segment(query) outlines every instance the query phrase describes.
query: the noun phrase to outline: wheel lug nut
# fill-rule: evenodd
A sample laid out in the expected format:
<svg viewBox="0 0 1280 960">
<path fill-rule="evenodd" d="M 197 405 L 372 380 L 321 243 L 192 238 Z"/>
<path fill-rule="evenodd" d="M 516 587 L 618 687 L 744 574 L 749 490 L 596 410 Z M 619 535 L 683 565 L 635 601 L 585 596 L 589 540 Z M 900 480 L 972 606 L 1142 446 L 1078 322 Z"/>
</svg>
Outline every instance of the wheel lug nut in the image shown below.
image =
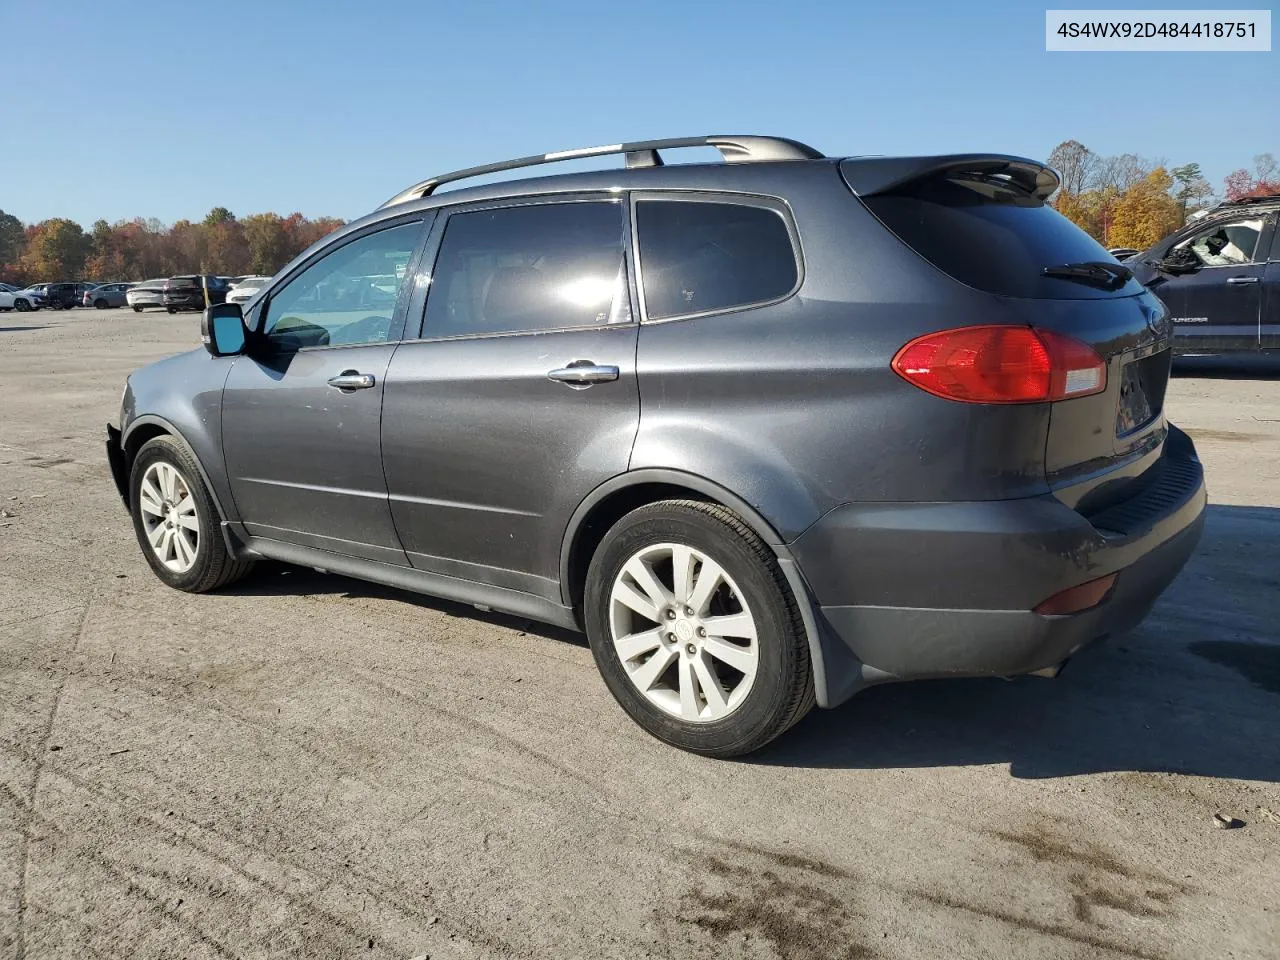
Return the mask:
<svg viewBox="0 0 1280 960">
<path fill-rule="evenodd" d="M 670 642 L 675 642 L 676 636 L 674 632 L 668 632 L 666 635 L 666 639 Z"/>
<path fill-rule="evenodd" d="M 688 654 L 692 655 L 696 654 L 697 650 L 696 646 L 692 643 L 689 643 L 686 648 Z"/>
<path fill-rule="evenodd" d="M 697 635 L 700 637 L 706 637 L 707 633 L 704 627 L 699 627 L 697 630 Z"/>
<path fill-rule="evenodd" d="M 666 612 L 666 619 L 670 620 L 674 620 L 676 617 L 676 612 L 673 608 L 668 608 Z"/>
<path fill-rule="evenodd" d="M 685 615 L 690 617 L 694 616 L 695 612 L 691 607 L 686 606 L 684 609 Z"/>
</svg>

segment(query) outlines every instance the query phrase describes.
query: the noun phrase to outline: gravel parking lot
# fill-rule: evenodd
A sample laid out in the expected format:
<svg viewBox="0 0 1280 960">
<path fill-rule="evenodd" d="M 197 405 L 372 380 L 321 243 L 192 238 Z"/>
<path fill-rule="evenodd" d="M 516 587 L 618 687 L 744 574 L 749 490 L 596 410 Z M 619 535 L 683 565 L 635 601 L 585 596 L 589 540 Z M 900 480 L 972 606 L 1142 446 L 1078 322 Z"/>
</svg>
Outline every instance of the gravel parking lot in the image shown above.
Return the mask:
<svg viewBox="0 0 1280 960">
<path fill-rule="evenodd" d="M 1171 383 L 1167 412 L 1197 439 L 1214 503 L 1200 552 L 1139 631 L 1085 653 L 1056 680 L 957 681 L 875 688 L 836 711 L 818 711 L 765 751 L 744 762 L 709 761 L 659 745 L 625 717 L 603 688 L 582 638 L 529 623 L 316 572 L 266 564 L 229 592 L 195 597 L 166 589 L 147 569 L 106 468 L 101 436 L 132 368 L 199 343 L 195 316 L 84 310 L 0 316 L 0 956 L 18 957 L 785 958 L 1231 958 L 1280 957 L 1280 373 L 1198 365 Z M 1217 812 L 1242 819 L 1239 829 L 1216 829 Z"/>
</svg>

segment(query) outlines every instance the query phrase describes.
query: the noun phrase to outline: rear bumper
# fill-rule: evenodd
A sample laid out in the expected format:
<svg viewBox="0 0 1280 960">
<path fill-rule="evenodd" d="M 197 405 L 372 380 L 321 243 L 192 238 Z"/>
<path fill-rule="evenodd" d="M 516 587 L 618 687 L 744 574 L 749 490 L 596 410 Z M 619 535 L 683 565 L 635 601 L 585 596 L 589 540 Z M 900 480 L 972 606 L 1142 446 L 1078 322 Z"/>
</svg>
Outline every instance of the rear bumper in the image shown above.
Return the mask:
<svg viewBox="0 0 1280 960">
<path fill-rule="evenodd" d="M 107 424 L 106 452 L 108 462 L 115 485 L 127 510 L 129 507 L 129 499 L 127 469 L 121 431 L 113 425 Z"/>
<path fill-rule="evenodd" d="M 792 552 L 819 604 L 826 682 L 818 703 L 833 706 L 871 682 L 954 676 L 1013 676 L 1055 667 L 1091 641 L 1136 627 L 1182 568 L 1200 540 L 1206 496 L 1203 471 L 1189 438 L 1172 426 L 1163 456 L 1135 496 L 1091 517 L 1083 516 L 1050 496 L 1009 501 L 914 504 L 850 504 L 832 511 L 792 544 Z M 1097 606 L 1068 616 L 1042 616 L 1032 609 L 1058 592 L 1115 572 L 1115 585 Z"/>
</svg>

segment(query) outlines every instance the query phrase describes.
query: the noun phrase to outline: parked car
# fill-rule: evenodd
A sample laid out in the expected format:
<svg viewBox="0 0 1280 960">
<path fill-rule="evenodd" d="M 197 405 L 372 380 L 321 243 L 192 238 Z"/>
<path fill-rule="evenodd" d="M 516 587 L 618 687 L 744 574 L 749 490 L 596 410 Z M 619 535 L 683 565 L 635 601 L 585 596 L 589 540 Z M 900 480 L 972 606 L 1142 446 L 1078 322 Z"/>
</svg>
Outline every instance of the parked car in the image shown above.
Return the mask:
<svg viewBox="0 0 1280 960">
<path fill-rule="evenodd" d="M 1043 163 L 1000 155 L 835 159 L 783 138 L 740 136 L 643 142 L 506 161 L 423 180 L 292 261 L 252 303 L 210 306 L 201 322 L 205 347 L 133 372 L 106 450 L 146 561 L 165 584 L 195 593 L 225 587 L 266 556 L 585 630 L 605 683 L 626 712 L 660 740 L 710 756 L 739 755 L 769 742 L 817 704 L 831 707 L 874 682 L 953 676 L 1051 675 L 1088 642 L 1135 626 L 1186 562 L 1201 533 L 1206 487 L 1192 441 L 1164 417 L 1172 332 L 1165 308 L 1098 244 L 1045 203 L 1059 177 Z M 625 153 L 627 168 L 480 185 L 434 195 L 436 186 L 472 176 L 603 153 Z M 714 145 L 732 163 L 661 165 L 659 150 Z"/>
<path fill-rule="evenodd" d="M 20 289 L 13 285 L 0 283 L 0 310 L 15 310 L 21 312 L 25 312 L 39 309 L 43 304 L 43 298 L 33 290 L 27 289 Z"/>
<path fill-rule="evenodd" d="M 226 302 L 245 304 L 264 286 L 272 279 L 268 276 L 247 276 L 233 282 L 226 297 Z"/>
<path fill-rule="evenodd" d="M 206 305 L 206 283 L 209 304 L 220 304 L 225 302 L 228 285 L 223 278 L 211 275 L 183 275 L 169 278 L 165 282 L 162 300 L 164 306 L 170 314 L 185 310 L 203 310 Z"/>
<path fill-rule="evenodd" d="M 1168 305 L 1174 320 L 1174 350 L 1181 354 L 1255 353 L 1280 349 L 1280 203 L 1280 195 L 1223 203 L 1125 263 L 1142 281 Z"/>
<path fill-rule="evenodd" d="M 164 307 L 163 296 L 166 278 L 155 278 L 140 283 L 131 287 L 126 293 L 126 303 L 136 312 L 141 312 L 148 307 Z"/>
<path fill-rule="evenodd" d="M 132 288 L 133 284 L 125 282 L 111 282 L 100 284 L 92 289 L 85 291 L 82 297 L 82 306 L 92 306 L 99 309 L 124 306 L 127 301 L 126 297 L 128 290 Z"/>
<path fill-rule="evenodd" d="M 45 305 L 54 309 L 69 309 L 80 306 L 83 302 L 84 294 L 88 291 L 96 288 L 96 284 L 85 282 L 59 282 L 38 285 L 43 288 Z"/>
</svg>

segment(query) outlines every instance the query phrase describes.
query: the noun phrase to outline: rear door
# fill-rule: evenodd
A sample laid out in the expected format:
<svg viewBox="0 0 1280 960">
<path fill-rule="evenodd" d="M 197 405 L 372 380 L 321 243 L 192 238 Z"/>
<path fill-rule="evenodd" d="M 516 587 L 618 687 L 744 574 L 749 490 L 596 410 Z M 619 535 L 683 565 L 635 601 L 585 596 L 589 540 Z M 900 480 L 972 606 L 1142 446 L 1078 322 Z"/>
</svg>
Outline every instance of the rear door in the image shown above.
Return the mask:
<svg viewBox="0 0 1280 960">
<path fill-rule="evenodd" d="M 640 414 L 635 372 L 637 334 L 624 256 L 628 244 L 624 198 L 616 193 L 456 207 L 439 226 L 425 261 L 434 263 L 419 337 L 401 345 L 390 365 L 382 424 L 383 460 L 395 525 L 412 565 L 425 570 L 516 590 L 559 602 L 559 552 L 570 514 L 598 484 L 626 470 Z"/>
<path fill-rule="evenodd" d="M 1176 342 L 1179 350 L 1185 352 L 1255 351 L 1260 341 L 1261 293 L 1264 266 L 1254 256 L 1267 248 L 1260 244 L 1269 228 L 1266 217 L 1255 213 L 1218 221 L 1197 231 L 1174 246 L 1174 250 L 1185 249 L 1193 253 L 1201 265 L 1192 272 L 1170 277 L 1153 289 L 1168 305 L 1173 315 Z"/>
<path fill-rule="evenodd" d="M 224 389 L 222 423 L 224 456 L 236 507 L 249 534 L 399 565 L 407 563 L 392 523 L 382 465 L 379 435 L 386 370 L 403 328 L 413 262 L 422 238 L 424 220 L 420 216 L 388 225 L 381 224 L 317 255 L 271 292 L 261 308 L 263 339 L 251 355 L 237 357 Z"/>
</svg>

